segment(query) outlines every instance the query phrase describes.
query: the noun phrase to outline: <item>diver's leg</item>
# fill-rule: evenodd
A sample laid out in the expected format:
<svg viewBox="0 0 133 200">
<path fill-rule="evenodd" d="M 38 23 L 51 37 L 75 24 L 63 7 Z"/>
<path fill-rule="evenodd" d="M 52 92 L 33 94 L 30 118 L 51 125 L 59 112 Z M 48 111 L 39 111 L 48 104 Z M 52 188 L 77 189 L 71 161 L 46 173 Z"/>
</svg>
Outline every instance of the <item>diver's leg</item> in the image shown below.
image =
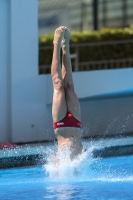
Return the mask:
<svg viewBox="0 0 133 200">
<path fill-rule="evenodd" d="M 64 86 L 65 90 L 66 100 L 67 108 L 70 113 L 72 113 L 73 116 L 80 121 L 81 121 L 81 119 L 80 106 L 79 101 L 76 94 L 74 90 L 74 85 L 72 75 L 72 71 L 70 55 L 69 48 L 69 42 L 70 34 L 68 29 L 65 29 L 64 34 L 64 39 L 62 41 L 62 75 L 64 82 Z"/>
<path fill-rule="evenodd" d="M 55 31 L 53 43 L 54 47 L 53 52 L 53 56 L 51 68 L 51 73 L 53 84 L 54 91 L 53 96 L 52 112 L 53 122 L 56 122 L 64 118 L 67 112 L 67 107 L 65 97 L 65 95 L 63 81 L 61 72 L 60 57 L 61 41 L 63 37 L 65 27 L 62 26 L 58 28 Z"/>
</svg>

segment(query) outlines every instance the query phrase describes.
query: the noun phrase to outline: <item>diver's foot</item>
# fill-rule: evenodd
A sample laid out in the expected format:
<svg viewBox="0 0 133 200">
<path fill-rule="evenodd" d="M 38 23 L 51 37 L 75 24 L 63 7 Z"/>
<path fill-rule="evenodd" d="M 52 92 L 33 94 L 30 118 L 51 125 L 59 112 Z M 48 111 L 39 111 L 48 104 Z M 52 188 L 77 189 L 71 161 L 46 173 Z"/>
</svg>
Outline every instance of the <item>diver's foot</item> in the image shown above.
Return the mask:
<svg viewBox="0 0 133 200">
<path fill-rule="evenodd" d="M 66 28 L 64 32 L 64 36 L 61 43 L 63 52 L 65 53 L 66 52 L 66 48 L 70 49 L 69 48 L 69 43 L 70 37 L 70 33 L 67 27 Z"/>
<path fill-rule="evenodd" d="M 65 26 L 61 26 L 55 30 L 54 37 L 53 44 L 57 44 L 61 45 L 61 42 L 64 36 L 64 34 L 66 27 Z"/>
<path fill-rule="evenodd" d="M 66 43 L 69 43 L 70 37 L 70 32 L 68 28 L 66 26 L 65 28 L 64 35 L 64 39 Z"/>
</svg>

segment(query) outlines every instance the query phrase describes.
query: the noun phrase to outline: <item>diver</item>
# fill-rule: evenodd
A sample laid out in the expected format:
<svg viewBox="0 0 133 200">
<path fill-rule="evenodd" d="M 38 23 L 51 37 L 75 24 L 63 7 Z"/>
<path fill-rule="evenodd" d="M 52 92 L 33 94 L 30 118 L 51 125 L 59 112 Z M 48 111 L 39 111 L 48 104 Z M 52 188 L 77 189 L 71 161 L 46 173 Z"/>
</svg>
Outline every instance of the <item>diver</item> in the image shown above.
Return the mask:
<svg viewBox="0 0 133 200">
<path fill-rule="evenodd" d="M 70 157 L 72 160 L 82 153 L 82 144 L 80 139 L 81 135 L 81 118 L 80 105 L 76 93 L 75 95 L 74 86 L 72 75 L 71 59 L 70 58 L 69 45 L 70 33 L 67 27 L 63 26 L 61 26 L 55 30 L 53 42 L 53 55 L 51 67 L 51 73 L 53 84 L 54 91 L 53 94 L 52 115 L 53 119 L 53 126 L 55 134 L 57 138 L 58 146 L 58 150 L 57 154 L 62 151 L 63 151 L 64 148 L 68 148 L 70 151 Z M 61 68 L 60 57 L 61 47 L 62 49 L 62 66 Z"/>
</svg>

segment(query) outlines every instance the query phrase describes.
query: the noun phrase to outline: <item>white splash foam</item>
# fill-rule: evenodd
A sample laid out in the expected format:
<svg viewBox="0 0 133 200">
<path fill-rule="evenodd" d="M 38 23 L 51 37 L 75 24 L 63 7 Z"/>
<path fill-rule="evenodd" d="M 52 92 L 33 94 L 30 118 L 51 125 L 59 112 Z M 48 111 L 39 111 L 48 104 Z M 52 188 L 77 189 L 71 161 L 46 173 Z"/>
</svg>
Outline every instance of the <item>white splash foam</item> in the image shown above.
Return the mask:
<svg viewBox="0 0 133 200">
<path fill-rule="evenodd" d="M 90 164 L 94 163 L 97 160 L 93 158 L 92 157 L 92 153 L 93 147 L 91 147 L 86 151 L 82 150 L 82 154 L 79 155 L 76 159 L 72 160 L 70 158 L 70 153 L 68 149 L 65 149 L 58 157 L 58 161 L 56 162 L 55 163 L 56 155 L 53 153 L 51 151 L 47 159 L 47 164 L 44 165 L 44 168 L 49 177 L 50 178 L 54 181 L 60 180 L 65 181 L 69 181 L 77 179 L 77 178 L 80 179 L 84 177 L 85 178 L 88 173 L 89 168 Z"/>
<path fill-rule="evenodd" d="M 124 169 L 120 172 L 111 167 L 112 165 L 110 164 L 106 166 L 104 165 L 106 164 L 102 163 L 102 159 L 97 158 L 93 158 L 92 153 L 94 149 L 99 147 L 94 145 L 93 146 L 87 147 L 87 151 L 83 150 L 82 154 L 78 156 L 75 160 L 71 160 L 70 158 L 70 154 L 69 150 L 67 150 L 61 154 L 59 158 L 58 163 L 55 163 L 55 157 L 56 159 L 55 151 L 51 151 L 47 152 L 48 157 L 47 158 L 47 162 L 44 166 L 44 170 L 46 171 L 47 175 L 47 180 L 51 182 L 87 182 L 93 182 L 97 181 L 102 182 L 133 182 L 133 175 Z"/>
</svg>

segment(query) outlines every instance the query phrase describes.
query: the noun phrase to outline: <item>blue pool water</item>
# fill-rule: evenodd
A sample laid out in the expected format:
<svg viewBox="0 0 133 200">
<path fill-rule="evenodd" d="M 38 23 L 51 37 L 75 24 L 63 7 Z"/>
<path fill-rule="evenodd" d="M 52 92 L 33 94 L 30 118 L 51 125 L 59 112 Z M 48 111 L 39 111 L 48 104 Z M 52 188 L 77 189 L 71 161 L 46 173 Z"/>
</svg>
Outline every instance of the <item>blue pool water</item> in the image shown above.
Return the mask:
<svg viewBox="0 0 133 200">
<path fill-rule="evenodd" d="M 61 164 L 60 162 L 59 168 L 60 172 L 56 170 L 53 160 L 53 152 L 50 152 L 48 156 L 48 161 L 46 165 L 38 167 L 20 168 L 4 170 L 0 170 L 0 200 L 38 200 L 49 199 L 60 200 L 64 199 L 67 200 L 72 199 L 79 200 L 77 199 L 86 200 L 133 200 L 133 156 L 128 156 L 116 157 L 100 159 L 94 159 L 91 153 L 93 148 L 90 148 L 79 157 L 76 161 L 70 162 L 68 158 L 64 157 Z"/>
</svg>

